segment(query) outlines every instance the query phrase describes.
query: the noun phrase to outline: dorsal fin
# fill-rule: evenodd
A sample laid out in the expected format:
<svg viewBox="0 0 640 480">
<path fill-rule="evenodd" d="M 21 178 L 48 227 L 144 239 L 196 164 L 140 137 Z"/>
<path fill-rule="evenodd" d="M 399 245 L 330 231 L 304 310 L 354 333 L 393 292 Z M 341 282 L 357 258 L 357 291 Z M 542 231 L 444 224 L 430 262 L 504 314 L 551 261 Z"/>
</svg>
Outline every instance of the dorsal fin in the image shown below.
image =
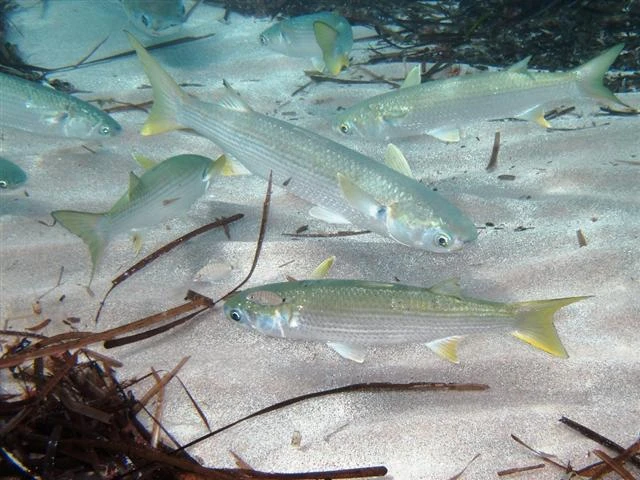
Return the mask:
<svg viewBox="0 0 640 480">
<path fill-rule="evenodd" d="M 411 178 L 414 178 L 410 167 L 406 159 L 403 154 L 398 147 L 391 143 L 389 143 L 384 158 L 386 165 L 404 175 Z"/>
<path fill-rule="evenodd" d="M 517 62 L 508 68 L 507 71 L 511 72 L 520 73 L 529 73 L 528 70 L 528 64 L 532 57 L 533 56 L 528 56 L 523 59 Z"/>
<path fill-rule="evenodd" d="M 311 279 L 321 279 L 326 277 L 334 262 L 336 258 L 335 256 L 330 256 L 319 264 L 310 274 L 308 278 Z M 286 275 L 287 281 L 291 282 L 298 281 L 297 278 L 290 275 Z"/>
<path fill-rule="evenodd" d="M 213 162 L 209 168 L 209 174 L 212 175 L 230 176 L 249 175 L 252 173 L 232 157 L 226 154 L 222 154 Z"/>
<path fill-rule="evenodd" d="M 139 177 L 134 173 L 130 172 L 129 177 L 129 181 L 128 196 L 130 202 L 140 193 L 141 187 L 141 182 Z"/>
<path fill-rule="evenodd" d="M 330 256 L 322 262 L 311 272 L 310 277 L 312 279 L 321 279 L 326 277 L 334 262 L 336 258 L 335 256 Z"/>
<path fill-rule="evenodd" d="M 218 102 L 219 105 L 227 109 L 242 112 L 247 112 L 252 111 L 251 107 L 241 98 L 239 93 L 225 80 L 223 80 L 223 84 L 226 90 L 225 94 Z"/>
<path fill-rule="evenodd" d="M 420 85 L 421 83 L 421 79 L 420 66 L 416 65 L 408 72 L 403 82 L 400 87 L 401 89 L 413 86 Z"/>
</svg>

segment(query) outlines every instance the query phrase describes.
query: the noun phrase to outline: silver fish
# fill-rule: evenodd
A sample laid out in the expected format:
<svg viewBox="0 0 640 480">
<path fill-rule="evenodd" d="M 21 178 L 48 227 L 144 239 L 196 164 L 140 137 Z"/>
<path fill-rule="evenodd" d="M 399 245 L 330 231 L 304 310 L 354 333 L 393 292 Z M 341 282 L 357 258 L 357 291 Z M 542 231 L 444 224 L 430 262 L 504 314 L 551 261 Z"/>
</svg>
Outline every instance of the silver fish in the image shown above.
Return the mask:
<svg viewBox="0 0 640 480">
<path fill-rule="evenodd" d="M 544 108 L 566 101 L 584 98 L 607 105 L 622 105 L 625 109 L 633 110 L 602 85 L 602 78 L 623 48 L 621 43 L 581 66 L 566 72 L 537 73 L 526 70 L 530 56 L 506 70 L 498 72 L 487 72 L 421 83 L 378 95 L 360 102 L 336 115 L 332 125 L 335 130 L 346 135 L 357 133 L 365 137 L 398 138 L 426 133 L 444 141 L 451 142 L 460 140 L 460 127 L 476 121 L 514 117 L 535 122 L 546 128 L 551 126 L 544 117 Z"/>
<path fill-rule="evenodd" d="M 436 252 L 451 252 L 476 239 L 477 233 L 475 226 L 458 208 L 424 185 L 400 172 L 406 170 L 391 168 L 308 130 L 256 112 L 246 105 L 233 90 L 229 89 L 226 96 L 217 103 L 207 103 L 185 93 L 133 36 L 128 36 L 137 53 L 153 88 L 154 106 L 141 132 L 145 136 L 181 128 L 190 128 L 218 144 L 226 153 L 239 161 L 253 173 L 266 179 L 272 171 L 275 184 L 283 185 L 295 195 L 321 206 L 360 226 L 390 237 L 403 244 Z"/>
<path fill-rule="evenodd" d="M 502 303 L 466 297 L 461 293 L 457 280 L 448 281 L 430 288 L 356 280 L 341 280 L 323 279 L 285 282 L 259 286 L 236 293 L 225 300 L 224 313 L 230 320 L 269 336 L 282 338 L 325 342 L 342 356 L 357 362 L 365 361 L 365 346 L 413 343 L 423 343 L 440 356 L 452 362 L 458 363 L 457 346 L 463 336 L 491 332 L 507 332 L 528 343 L 557 357 L 567 357 L 566 351 L 557 335 L 553 322 L 553 315 L 560 308 L 588 297 L 574 297 L 512 303 Z"/>
<path fill-rule="evenodd" d="M 121 130 L 120 125 L 106 113 L 89 103 L 57 90 L 7 74 L 0 73 L 0 125 L 7 126 L 35 133 L 41 135 L 85 139 L 105 139 L 119 134 Z"/>
<path fill-rule="evenodd" d="M 92 262 L 92 278 L 104 250 L 110 239 L 121 233 L 154 225 L 183 214 L 207 189 L 211 175 L 217 172 L 218 167 L 223 165 L 222 161 L 214 162 L 210 159 L 199 155 L 178 155 L 165 160 L 138 177 L 131 171 L 128 191 L 117 201 L 109 211 L 101 213 L 94 213 L 64 210 L 55 211 L 50 214 L 65 228 L 82 239 L 89 246 Z"/>
<path fill-rule="evenodd" d="M 184 0 L 122 0 L 122 5 L 131 23 L 137 27 L 140 31 L 152 36 L 160 36 L 170 33 L 186 21 L 188 15 L 186 11 Z"/>
<path fill-rule="evenodd" d="M 0 189 L 14 189 L 25 183 L 27 179 L 27 174 L 16 164 L 4 158 L 0 158 Z"/>
<path fill-rule="evenodd" d="M 320 12 L 283 20 L 263 31 L 259 38 L 261 44 L 277 52 L 294 57 L 322 58 L 326 68 L 332 75 L 336 75 L 349 64 L 349 54 L 353 45 L 353 37 L 351 25 L 344 17 L 332 12 Z M 321 71 L 324 69 L 319 65 Z"/>
</svg>

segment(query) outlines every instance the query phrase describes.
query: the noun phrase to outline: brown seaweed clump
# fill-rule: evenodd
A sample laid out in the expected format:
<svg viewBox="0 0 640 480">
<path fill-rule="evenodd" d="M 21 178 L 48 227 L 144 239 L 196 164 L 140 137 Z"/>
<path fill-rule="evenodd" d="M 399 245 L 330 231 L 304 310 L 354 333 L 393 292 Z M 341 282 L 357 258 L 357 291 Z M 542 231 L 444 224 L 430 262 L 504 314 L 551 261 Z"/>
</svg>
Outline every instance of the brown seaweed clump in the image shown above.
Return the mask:
<svg viewBox="0 0 640 480">
<path fill-rule="evenodd" d="M 497 0 L 475 0 L 424 2 L 401 0 L 356 0 L 350 2 L 287 0 L 264 0 L 260 1 L 229 0 L 222 2 L 229 10 L 257 16 L 293 16 L 325 10 L 335 10 L 347 18 L 352 24 L 373 27 L 380 36 L 381 42 L 366 39 L 372 47 L 368 63 L 405 60 L 421 62 L 463 63 L 473 65 L 508 66 L 528 55 L 532 55 L 531 68 L 561 70 L 583 63 L 614 44 L 625 43 L 625 51 L 614 63 L 613 68 L 627 71 L 624 76 L 608 79 L 608 86 L 617 92 L 635 91 L 640 88 L 640 3 L 623 0 L 600 1 L 596 0 L 555 0 L 533 1 Z"/>
</svg>

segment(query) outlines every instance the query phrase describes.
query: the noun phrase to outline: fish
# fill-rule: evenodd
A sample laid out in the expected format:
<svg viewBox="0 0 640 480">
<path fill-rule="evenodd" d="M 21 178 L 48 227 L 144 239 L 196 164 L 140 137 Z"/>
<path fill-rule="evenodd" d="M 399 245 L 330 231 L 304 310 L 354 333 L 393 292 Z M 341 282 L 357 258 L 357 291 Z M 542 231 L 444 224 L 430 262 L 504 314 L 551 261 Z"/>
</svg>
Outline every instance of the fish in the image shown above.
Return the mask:
<svg viewBox="0 0 640 480">
<path fill-rule="evenodd" d="M 390 139 L 427 134 L 446 142 L 460 141 L 460 126 L 479 121 L 504 118 L 516 118 L 535 122 L 545 128 L 549 128 L 550 124 L 544 117 L 544 106 L 556 105 L 567 100 L 584 99 L 607 105 L 619 105 L 627 109 L 634 110 L 622 102 L 602 84 L 603 77 L 623 48 L 624 44 L 618 44 L 579 67 L 563 72 L 532 72 L 527 70 L 528 57 L 503 71 L 481 73 L 415 84 L 411 82 L 406 87 L 372 97 L 345 109 L 335 116 L 332 122 L 333 129 L 341 134 Z"/>
<path fill-rule="evenodd" d="M 477 230 L 473 222 L 460 210 L 445 198 L 406 174 L 410 171 L 405 159 L 396 155 L 390 155 L 390 167 L 306 129 L 256 112 L 227 83 L 225 96 L 216 103 L 204 102 L 186 93 L 162 68 L 130 33 L 129 38 L 152 85 L 154 105 L 141 131 L 141 135 L 152 135 L 176 129 L 188 128 L 213 141 L 230 157 L 243 165 L 252 173 L 267 179 L 272 172 L 274 184 L 281 185 L 291 193 L 332 213 L 334 218 L 349 222 L 391 238 L 402 244 L 416 248 L 445 253 L 460 249 L 477 238 Z"/>
<path fill-rule="evenodd" d="M 87 140 L 94 139 L 106 139 L 118 135 L 121 131 L 121 126 L 113 118 L 103 111 L 89 103 L 66 93 L 11 75 L 0 73 L 0 125 L 14 128 L 34 133 L 39 135 L 72 138 Z"/>
<path fill-rule="evenodd" d="M 14 163 L 4 158 L 0 158 L 0 189 L 14 189 L 24 184 L 27 179 L 27 175 L 24 170 Z"/>
<path fill-rule="evenodd" d="M 293 57 L 309 57 L 313 59 L 322 58 L 323 64 L 314 59 L 315 65 L 319 71 L 327 70 L 330 74 L 335 76 L 345 67 L 349 66 L 349 54 L 353 46 L 353 35 L 351 26 L 345 18 L 333 12 L 320 12 L 315 14 L 304 15 L 280 21 L 262 32 L 259 37 L 261 44 L 279 53 Z"/>
<path fill-rule="evenodd" d="M 462 293 L 457 279 L 451 279 L 428 288 L 400 284 L 358 280 L 316 279 L 274 283 L 250 288 L 233 294 L 225 300 L 223 311 L 229 320 L 268 336 L 288 339 L 324 342 L 344 358 L 361 363 L 365 360 L 367 346 L 421 343 L 449 362 L 459 363 L 457 348 L 460 341 L 466 335 L 496 332 L 509 332 L 519 339 L 554 356 L 564 358 L 569 357 L 555 329 L 553 317 L 558 309 L 590 297 L 582 296 L 510 303 L 503 303 L 467 297 Z"/>
<path fill-rule="evenodd" d="M 190 14 L 194 9 L 202 0 L 200 0 L 187 13 L 184 0 L 122 0 L 122 5 L 126 14 L 130 21 L 137 29 L 146 34 L 152 36 L 161 36 L 171 33 L 185 22 Z"/>
<path fill-rule="evenodd" d="M 80 237 L 88 246 L 92 262 L 91 279 L 92 279 L 106 246 L 111 239 L 119 234 L 152 226 L 183 214 L 207 189 L 212 176 L 220 171 L 225 162 L 219 160 L 214 161 L 202 155 L 183 154 L 171 157 L 157 164 L 140 176 L 130 172 L 128 190 L 107 212 L 95 213 L 66 210 L 57 210 L 50 213 L 54 219 L 70 232 Z M 141 237 L 136 237 L 138 250 L 141 244 Z"/>
</svg>

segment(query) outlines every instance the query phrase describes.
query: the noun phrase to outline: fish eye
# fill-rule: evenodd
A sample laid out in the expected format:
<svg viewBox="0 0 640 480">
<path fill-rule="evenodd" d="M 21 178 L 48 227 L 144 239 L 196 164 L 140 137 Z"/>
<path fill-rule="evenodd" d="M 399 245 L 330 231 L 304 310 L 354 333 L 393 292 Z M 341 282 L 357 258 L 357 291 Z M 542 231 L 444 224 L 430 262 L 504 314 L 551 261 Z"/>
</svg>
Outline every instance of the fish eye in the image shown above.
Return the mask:
<svg viewBox="0 0 640 480">
<path fill-rule="evenodd" d="M 434 241 L 435 245 L 442 248 L 446 248 L 449 247 L 450 243 L 451 240 L 449 236 L 445 234 L 439 234 L 435 236 Z"/>
<path fill-rule="evenodd" d="M 339 127 L 340 132 L 344 134 L 349 134 L 350 132 L 350 128 L 348 124 L 346 123 L 342 123 Z"/>
<path fill-rule="evenodd" d="M 150 23 L 151 23 L 148 15 L 146 14 L 142 14 L 141 16 L 141 20 L 142 24 L 146 27 L 149 27 Z"/>
<path fill-rule="evenodd" d="M 100 129 L 100 134 L 104 136 L 106 136 L 110 135 L 111 131 L 110 127 L 106 126 L 102 126 Z"/>
<path fill-rule="evenodd" d="M 231 320 L 238 322 L 242 319 L 242 316 L 239 310 L 235 309 L 234 309 L 230 311 L 229 316 Z"/>
<path fill-rule="evenodd" d="M 263 34 L 262 33 L 259 37 L 259 40 L 262 45 L 265 46 L 268 44 L 268 40 L 266 36 Z"/>
<path fill-rule="evenodd" d="M 0 182 L 0 188 L 4 189 L 8 187 L 8 182 L 3 180 L 1 181 Z"/>
</svg>

